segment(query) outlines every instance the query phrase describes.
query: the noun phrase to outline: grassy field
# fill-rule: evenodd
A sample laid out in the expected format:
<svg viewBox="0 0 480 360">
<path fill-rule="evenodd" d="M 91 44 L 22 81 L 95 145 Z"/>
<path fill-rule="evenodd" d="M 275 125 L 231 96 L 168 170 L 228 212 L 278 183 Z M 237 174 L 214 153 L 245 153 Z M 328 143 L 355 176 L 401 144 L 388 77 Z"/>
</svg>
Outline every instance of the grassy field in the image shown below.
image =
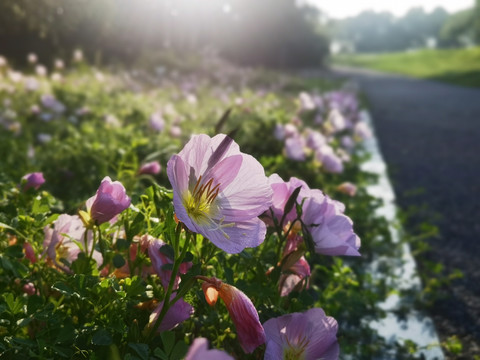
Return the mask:
<svg viewBox="0 0 480 360">
<path fill-rule="evenodd" d="M 437 80 L 465 86 L 480 87 L 480 47 L 462 49 L 434 50 L 433 49 L 408 52 L 360 55 L 337 55 L 332 58 L 332 63 L 338 65 L 343 65 L 363 67 L 388 72 L 396 73 L 421 78 Z"/>
</svg>

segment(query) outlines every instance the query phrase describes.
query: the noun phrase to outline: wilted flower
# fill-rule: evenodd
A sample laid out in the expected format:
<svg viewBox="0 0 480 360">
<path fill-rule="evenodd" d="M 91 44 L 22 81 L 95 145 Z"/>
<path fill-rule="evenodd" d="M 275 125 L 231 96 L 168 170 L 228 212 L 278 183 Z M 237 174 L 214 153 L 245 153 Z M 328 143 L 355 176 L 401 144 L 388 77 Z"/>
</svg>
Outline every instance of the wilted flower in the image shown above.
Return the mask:
<svg viewBox="0 0 480 360">
<path fill-rule="evenodd" d="M 334 318 L 326 316 L 324 312 L 321 308 L 314 308 L 302 313 L 294 313 L 271 319 L 264 323 L 266 342 L 265 360 L 288 360 L 292 359 L 301 360 L 337 360 L 339 356 L 339 348 L 336 336 L 338 325 Z"/>
<path fill-rule="evenodd" d="M 209 350 L 208 347 L 208 340 L 205 338 L 196 338 L 193 342 L 189 349 L 188 353 L 186 355 L 185 360 L 206 360 L 204 359 L 213 360 L 234 360 L 234 358 L 224 352 L 220 350 L 213 349 Z"/>
<path fill-rule="evenodd" d="M 352 184 L 354 183 L 347 182 L 343 182 L 345 183 L 340 184 L 337 188 L 339 191 L 350 196 L 355 196 L 357 189 L 356 185 Z"/>
<path fill-rule="evenodd" d="M 92 220 L 96 222 L 99 225 L 108 221 L 109 221 L 124 210 L 129 207 L 131 202 L 130 198 L 126 195 L 126 191 L 123 185 L 117 181 L 112 182 L 110 177 L 106 176 L 102 181 L 95 195 L 87 200 L 86 205 L 87 210 Z"/>
<path fill-rule="evenodd" d="M 167 173 L 174 192 L 174 206 L 177 217 L 192 231 L 203 235 L 224 251 L 231 253 L 238 253 L 246 247 L 255 247 L 264 241 L 266 230 L 265 224 L 258 218 L 271 204 L 272 191 L 265 176 L 263 166 L 251 156 L 240 152 L 238 145 L 230 138 L 224 135 L 218 135 L 212 138 L 206 135 L 195 135 L 189 141 L 178 155 L 173 155 L 167 165 Z"/>
<path fill-rule="evenodd" d="M 232 320 L 235 325 L 239 342 L 243 350 L 247 353 L 251 353 L 259 346 L 265 342 L 265 335 L 264 330 L 259 320 L 258 314 L 251 300 L 241 291 L 235 287 L 224 283 L 218 279 L 214 278 L 198 277 L 205 281 L 202 285 L 206 300 L 212 307 L 215 304 L 219 296 L 223 300 Z"/>
<path fill-rule="evenodd" d="M 157 332 L 161 332 L 173 329 L 177 326 L 182 322 L 188 319 L 192 315 L 194 311 L 193 307 L 182 299 L 179 299 L 168 309 L 162 321 L 157 330 Z M 155 309 L 150 316 L 149 321 L 149 325 L 152 326 L 156 321 L 162 310 L 164 304 L 163 300 Z M 174 292 L 171 296 L 170 301 L 177 295 Z"/>
<path fill-rule="evenodd" d="M 310 276 L 311 272 L 309 264 L 304 256 L 301 256 L 294 265 L 291 266 L 282 273 L 279 280 L 280 296 L 287 296 L 291 291 L 301 289 L 305 285 L 308 289 L 308 282 L 306 282 L 306 278 Z"/>
<path fill-rule="evenodd" d="M 139 174 L 150 174 L 154 175 L 160 173 L 161 169 L 161 166 L 159 162 L 157 161 L 151 161 L 153 162 L 149 162 L 142 165 L 139 170 Z"/>
<path fill-rule="evenodd" d="M 26 182 L 23 186 L 23 190 L 25 191 L 29 189 L 30 188 L 34 188 L 36 191 L 44 182 L 45 184 L 45 180 L 42 172 L 33 172 L 35 173 L 30 173 L 23 176 L 22 179 Z"/>
</svg>

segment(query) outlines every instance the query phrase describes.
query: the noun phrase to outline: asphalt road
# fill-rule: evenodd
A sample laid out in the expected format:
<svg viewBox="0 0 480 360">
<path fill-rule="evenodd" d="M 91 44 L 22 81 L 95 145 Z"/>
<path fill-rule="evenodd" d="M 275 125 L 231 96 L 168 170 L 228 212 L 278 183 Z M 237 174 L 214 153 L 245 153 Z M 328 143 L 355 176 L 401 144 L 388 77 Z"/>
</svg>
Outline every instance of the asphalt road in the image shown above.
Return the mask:
<svg viewBox="0 0 480 360">
<path fill-rule="evenodd" d="M 480 89 L 471 89 L 430 81 L 419 80 L 361 70 L 334 68 L 334 74 L 353 78 L 367 95 L 379 144 L 389 168 L 389 173 L 400 207 L 404 210 L 414 206 L 417 210 L 412 218 L 411 224 L 429 221 L 439 226 L 440 236 L 428 240 L 431 249 L 426 258 L 445 265 L 445 274 L 459 268 L 465 276 L 461 279 L 456 280 L 443 291 L 445 298 L 436 302 L 431 314 L 442 339 L 455 334 L 459 336 L 466 346 L 469 357 L 480 353 Z M 426 263 L 420 260 L 420 267 Z"/>
</svg>

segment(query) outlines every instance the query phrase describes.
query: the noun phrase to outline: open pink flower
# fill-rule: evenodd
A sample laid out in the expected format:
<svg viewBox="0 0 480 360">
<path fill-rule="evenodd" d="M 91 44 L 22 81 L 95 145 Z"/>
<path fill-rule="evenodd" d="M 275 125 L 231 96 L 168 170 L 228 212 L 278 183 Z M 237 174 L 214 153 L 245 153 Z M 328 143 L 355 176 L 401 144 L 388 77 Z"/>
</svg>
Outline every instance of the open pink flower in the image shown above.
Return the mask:
<svg viewBox="0 0 480 360">
<path fill-rule="evenodd" d="M 237 253 L 248 247 L 255 247 L 263 242 L 266 231 L 265 224 L 258 218 L 271 204 L 272 191 L 265 176 L 263 166 L 251 156 L 240 152 L 238 145 L 230 138 L 225 135 L 218 135 L 212 138 L 206 135 L 196 135 L 189 141 L 178 155 L 173 155 L 167 165 L 167 173 L 174 192 L 174 205 L 176 216 L 192 231 L 201 234 L 213 242 L 216 246 L 229 253 Z"/>
<path fill-rule="evenodd" d="M 273 214 L 279 221 L 282 218 L 285 205 L 293 192 L 296 188 L 301 187 L 297 200 L 300 205 L 303 201 L 301 220 L 305 226 L 305 230 L 309 232 L 313 239 L 316 253 L 329 255 L 336 255 L 359 256 L 360 239 L 353 231 L 353 224 L 352 220 L 343 214 L 345 209 L 343 204 L 337 201 L 331 199 L 319 190 L 314 189 L 310 189 L 306 183 L 296 178 L 292 177 L 288 182 L 284 182 L 277 174 L 272 174 L 269 179 L 271 185 L 274 192 L 272 208 Z M 297 216 L 294 208 L 285 217 L 286 222 L 291 222 L 295 220 Z M 296 231 L 297 224 L 292 231 Z"/>
<path fill-rule="evenodd" d="M 300 360 L 337 360 L 339 356 L 339 348 L 336 336 L 338 325 L 334 318 L 326 316 L 324 312 L 321 308 L 314 308 L 302 313 L 294 313 L 271 319 L 265 322 L 264 326 L 266 337 L 266 343 L 265 360 L 295 359 Z"/>
<path fill-rule="evenodd" d="M 72 216 L 65 214 L 61 214 L 54 223 L 54 228 L 48 226 L 44 228 L 45 239 L 43 243 L 44 251 L 55 266 L 70 274 L 70 269 L 65 264 L 65 262 L 71 264 L 77 259 L 80 252 L 90 252 L 92 249 L 92 235 L 91 230 L 87 235 L 87 239 L 85 244 L 85 228 L 83 223 L 77 215 Z M 99 267 L 103 262 L 103 258 L 100 252 L 93 250 L 93 258 Z"/>
<path fill-rule="evenodd" d="M 104 223 L 110 220 L 130 206 L 131 200 L 126 194 L 126 190 L 120 182 L 116 181 L 112 182 L 110 177 L 106 176 L 102 181 L 95 195 L 87 200 L 86 204 L 87 210 L 90 214 L 91 218 L 98 224 Z"/>
<path fill-rule="evenodd" d="M 42 172 L 35 172 L 33 173 L 29 173 L 22 177 L 22 180 L 26 181 L 23 187 L 24 192 L 30 188 L 34 188 L 36 191 L 44 182 L 45 184 L 45 180 Z"/>
<path fill-rule="evenodd" d="M 187 354 L 184 360 L 206 360 L 204 359 L 213 360 L 233 360 L 235 359 L 223 351 L 214 349 L 208 350 L 208 340 L 205 338 L 196 338 L 191 345 Z"/>
<path fill-rule="evenodd" d="M 223 300 L 229 312 L 231 318 L 235 325 L 239 342 L 243 350 L 247 353 L 251 353 L 259 346 L 265 342 L 265 337 L 264 330 L 259 320 L 258 314 L 251 300 L 241 291 L 235 287 L 224 283 L 218 279 L 201 277 L 201 279 L 205 281 L 202 285 L 206 300 L 212 307 L 216 302 L 219 296 Z"/>
</svg>

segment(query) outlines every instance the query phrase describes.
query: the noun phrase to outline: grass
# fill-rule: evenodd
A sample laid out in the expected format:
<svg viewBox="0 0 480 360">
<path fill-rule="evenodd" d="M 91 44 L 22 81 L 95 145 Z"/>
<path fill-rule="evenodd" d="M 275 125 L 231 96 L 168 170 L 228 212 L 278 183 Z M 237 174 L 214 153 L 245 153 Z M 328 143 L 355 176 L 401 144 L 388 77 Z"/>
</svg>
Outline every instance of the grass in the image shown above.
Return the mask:
<svg viewBox="0 0 480 360">
<path fill-rule="evenodd" d="M 474 87 L 480 87 L 480 47 L 472 47 L 474 48 L 456 49 L 433 49 L 394 53 L 372 54 L 337 55 L 332 58 L 332 63 L 338 65 L 344 65 L 367 68 L 381 71 L 395 73 L 420 78 L 442 81 L 458 85 Z"/>
</svg>

